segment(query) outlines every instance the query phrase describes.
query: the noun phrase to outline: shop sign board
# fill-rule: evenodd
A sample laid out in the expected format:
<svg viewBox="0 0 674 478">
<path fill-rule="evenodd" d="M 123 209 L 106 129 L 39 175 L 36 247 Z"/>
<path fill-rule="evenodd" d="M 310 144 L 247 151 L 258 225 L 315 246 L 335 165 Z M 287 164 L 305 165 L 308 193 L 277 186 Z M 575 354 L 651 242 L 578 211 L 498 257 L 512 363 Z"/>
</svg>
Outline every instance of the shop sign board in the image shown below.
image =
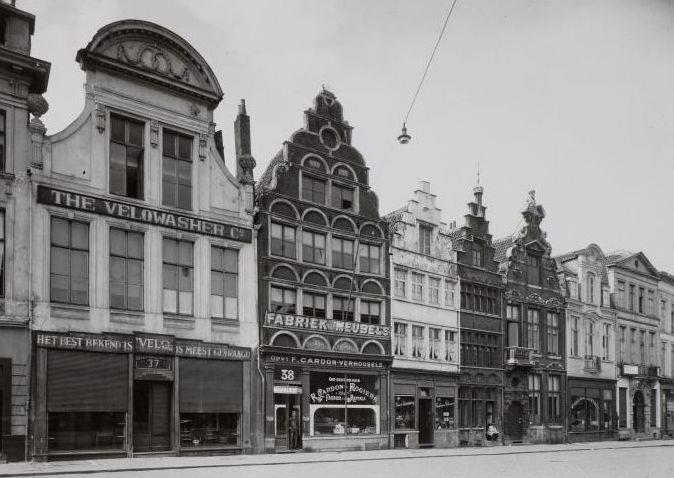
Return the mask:
<svg viewBox="0 0 674 478">
<path fill-rule="evenodd" d="M 226 344 L 218 344 L 176 339 L 176 355 L 185 357 L 198 358 L 228 360 L 250 360 L 251 356 L 251 351 L 247 348 L 231 346 Z"/>
<path fill-rule="evenodd" d="M 294 365 L 316 367 L 332 367 L 362 369 L 385 369 L 385 362 L 373 360 L 348 359 L 321 357 L 310 357 L 286 354 L 269 354 L 266 359 L 268 362 L 285 365 Z"/>
<path fill-rule="evenodd" d="M 222 360 L 250 360 L 251 352 L 249 348 L 238 347 L 225 344 L 208 343 L 194 340 L 182 340 L 170 335 L 138 334 L 133 335 L 113 334 L 96 334 L 75 332 L 67 333 L 57 332 L 37 331 L 33 333 L 36 347 L 81 351 L 120 353 L 132 353 L 173 356 Z"/>
<path fill-rule="evenodd" d="M 388 326 L 343 321 L 332 319 L 321 319 L 313 317 L 307 317 L 290 314 L 283 314 L 267 311 L 265 318 L 265 325 L 269 327 L 280 328 L 285 329 L 306 330 L 314 332 L 319 332 L 356 335 L 358 336 L 375 337 L 381 339 L 390 339 L 391 328 Z"/>
<path fill-rule="evenodd" d="M 633 365 L 623 364 L 623 375 L 627 376 L 638 375 L 639 371 L 639 369 L 638 365 Z"/>
<path fill-rule="evenodd" d="M 128 336 L 113 334 L 98 334 L 78 333 L 68 334 L 56 332 L 43 332 L 39 331 L 35 333 L 35 343 L 37 347 L 41 347 L 57 349 L 100 352 L 119 353 L 130 353 L 134 351 L 134 345 L 133 336 Z"/>
<path fill-rule="evenodd" d="M 316 372 L 311 374 L 310 381 L 310 401 L 314 404 L 375 404 L 377 396 L 376 385 L 377 377 L 370 375 L 350 375 Z"/>
<path fill-rule="evenodd" d="M 212 236 L 248 243 L 252 242 L 252 233 L 251 229 L 204 219 L 197 217 L 179 214 L 122 202 L 105 198 L 101 198 L 53 188 L 42 185 L 38 185 L 37 197 L 38 203 L 99 214 L 116 218 Z"/>
<path fill-rule="evenodd" d="M 141 380 L 174 380 L 174 369 L 173 364 L 174 360 L 172 357 L 157 355 L 134 355 L 134 379 Z"/>
</svg>

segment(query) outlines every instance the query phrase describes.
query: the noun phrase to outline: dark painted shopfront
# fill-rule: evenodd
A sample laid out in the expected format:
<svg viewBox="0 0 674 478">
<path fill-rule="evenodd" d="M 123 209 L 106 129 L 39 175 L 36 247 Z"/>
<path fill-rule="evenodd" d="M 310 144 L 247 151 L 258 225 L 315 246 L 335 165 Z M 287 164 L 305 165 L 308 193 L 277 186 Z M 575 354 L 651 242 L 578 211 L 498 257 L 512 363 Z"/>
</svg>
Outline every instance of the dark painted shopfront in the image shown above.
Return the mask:
<svg viewBox="0 0 674 478">
<path fill-rule="evenodd" d="M 572 442 L 610 440 L 616 435 L 618 416 L 616 410 L 616 390 L 615 381 L 609 380 L 574 378 L 569 376 L 567 388 L 568 394 L 567 402 L 569 408 L 568 415 L 568 426 L 567 435 L 568 441 Z"/>
<path fill-rule="evenodd" d="M 308 451 L 319 450 L 377 449 L 388 447 L 388 381 L 391 359 L 385 356 L 359 354 L 356 348 L 347 351 L 350 344 L 358 340 L 355 333 L 352 338 L 327 335 L 319 339 L 314 335 L 314 342 L 332 342 L 337 345 L 332 351 L 327 346 L 322 350 L 308 348 L 299 350 L 291 337 L 297 337 L 307 345 L 311 346 L 311 333 L 305 341 L 298 332 L 271 325 L 264 327 L 263 335 L 275 338 L 264 342 L 275 344 L 261 347 L 261 361 L 265 377 L 265 446 L 268 451 L 303 449 Z M 389 327 L 377 327 L 380 332 L 374 332 L 366 326 L 360 334 L 361 338 L 386 332 Z M 359 325 L 331 320 L 331 324 L 341 326 Z M 268 319 L 267 324 L 273 323 L 273 319 Z"/>
<path fill-rule="evenodd" d="M 34 349 L 33 388 L 33 455 L 35 460 L 54 459 L 75 455 L 131 456 L 135 454 L 165 452 L 175 454 L 239 451 L 245 425 L 250 412 L 246 397 L 251 354 L 249 349 L 180 339 L 167 335 L 137 334 L 133 335 L 35 332 L 33 336 Z"/>
<path fill-rule="evenodd" d="M 421 372 L 407 373 L 398 371 L 393 373 L 391 381 L 393 398 L 392 407 L 394 435 L 393 446 L 397 448 L 436 447 L 441 448 L 458 446 L 458 433 L 457 420 L 458 416 L 457 397 L 457 376 L 450 374 L 425 373 Z"/>
<path fill-rule="evenodd" d="M 273 347 L 264 347 L 263 357 L 266 379 L 266 438 L 274 449 L 300 449 L 311 450 L 334 449 L 373 449 L 386 448 L 388 441 L 386 420 L 388 415 L 387 400 L 388 363 L 384 361 L 345 356 L 335 357 L 325 354 L 306 352 L 289 353 Z M 292 424 L 294 418 L 297 424 Z"/>
</svg>

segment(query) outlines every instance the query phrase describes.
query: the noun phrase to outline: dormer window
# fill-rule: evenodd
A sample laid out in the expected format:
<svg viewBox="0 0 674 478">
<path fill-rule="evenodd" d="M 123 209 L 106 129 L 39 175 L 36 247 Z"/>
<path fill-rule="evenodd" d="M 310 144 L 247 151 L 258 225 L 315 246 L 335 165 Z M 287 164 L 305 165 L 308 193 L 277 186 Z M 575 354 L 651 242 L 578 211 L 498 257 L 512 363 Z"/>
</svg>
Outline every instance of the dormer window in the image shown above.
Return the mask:
<svg viewBox="0 0 674 478">
<path fill-rule="evenodd" d="M 353 188 L 348 187 L 337 184 L 332 184 L 332 198 L 331 202 L 333 207 L 340 209 L 349 211 L 353 210 L 354 192 Z"/>
<path fill-rule="evenodd" d="M 143 200 L 143 180 L 144 126 L 142 122 L 132 120 L 115 115 L 111 115 L 111 130 L 109 160 L 109 193 Z"/>
</svg>

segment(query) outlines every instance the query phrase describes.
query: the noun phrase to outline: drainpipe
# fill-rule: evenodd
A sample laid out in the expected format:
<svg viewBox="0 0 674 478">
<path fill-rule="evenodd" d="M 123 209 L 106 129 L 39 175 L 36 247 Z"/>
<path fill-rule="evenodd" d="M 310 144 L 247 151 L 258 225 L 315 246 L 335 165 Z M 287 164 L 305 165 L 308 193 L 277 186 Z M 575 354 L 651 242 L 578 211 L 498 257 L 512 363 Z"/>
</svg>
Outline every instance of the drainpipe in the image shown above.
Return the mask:
<svg viewBox="0 0 674 478">
<path fill-rule="evenodd" d="M 28 206 L 28 223 L 29 227 L 28 236 L 28 318 L 29 350 L 27 361 L 28 385 L 29 392 L 26 401 L 26 437 L 24 443 L 24 460 L 28 461 L 30 451 L 29 442 L 29 437 L 32 433 L 31 421 L 32 407 L 32 395 L 31 390 L 33 381 L 32 372 L 32 356 L 33 352 L 31 331 L 33 327 L 33 308 L 32 285 L 32 215 L 33 193 L 33 184 L 32 171 L 29 167 L 26 172 L 27 176 L 28 194 L 29 203 Z"/>
</svg>

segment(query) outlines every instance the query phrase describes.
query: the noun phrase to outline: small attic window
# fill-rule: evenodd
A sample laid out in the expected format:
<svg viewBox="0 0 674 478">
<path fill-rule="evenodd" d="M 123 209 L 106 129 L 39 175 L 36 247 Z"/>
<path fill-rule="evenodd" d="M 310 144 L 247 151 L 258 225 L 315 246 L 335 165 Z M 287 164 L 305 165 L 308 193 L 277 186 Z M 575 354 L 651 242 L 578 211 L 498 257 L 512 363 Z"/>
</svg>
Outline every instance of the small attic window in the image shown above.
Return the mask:
<svg viewBox="0 0 674 478">
<path fill-rule="evenodd" d="M 4 45 L 6 42 L 7 19 L 4 15 L 0 15 L 0 45 Z"/>
<path fill-rule="evenodd" d="M 639 268 L 639 263 L 636 259 L 634 263 L 635 264 L 635 268 L 639 269 L 637 268 Z"/>
</svg>

